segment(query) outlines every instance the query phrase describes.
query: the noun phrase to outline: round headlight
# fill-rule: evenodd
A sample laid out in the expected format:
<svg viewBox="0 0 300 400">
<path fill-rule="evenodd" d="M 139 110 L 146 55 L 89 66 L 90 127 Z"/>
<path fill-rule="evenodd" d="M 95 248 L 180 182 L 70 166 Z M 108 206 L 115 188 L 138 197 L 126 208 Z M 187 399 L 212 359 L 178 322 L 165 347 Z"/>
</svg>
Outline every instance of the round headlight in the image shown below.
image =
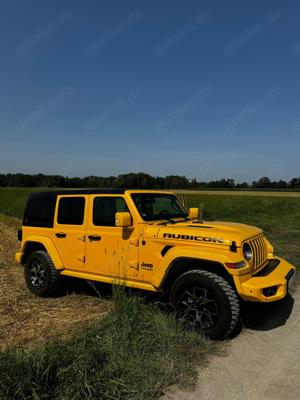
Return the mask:
<svg viewBox="0 0 300 400">
<path fill-rule="evenodd" d="M 250 261 L 251 260 L 253 256 L 253 252 L 251 246 L 250 247 L 249 243 L 244 243 L 243 246 L 243 254 L 246 261 Z"/>
</svg>

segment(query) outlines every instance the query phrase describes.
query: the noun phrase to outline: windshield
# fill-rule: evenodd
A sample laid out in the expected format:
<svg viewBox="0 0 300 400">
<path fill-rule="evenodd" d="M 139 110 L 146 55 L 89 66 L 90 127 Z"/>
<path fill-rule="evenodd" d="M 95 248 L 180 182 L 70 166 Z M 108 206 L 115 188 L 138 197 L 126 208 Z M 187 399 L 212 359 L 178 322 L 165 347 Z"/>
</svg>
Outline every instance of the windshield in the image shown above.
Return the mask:
<svg viewBox="0 0 300 400">
<path fill-rule="evenodd" d="M 185 218 L 189 216 L 185 208 L 181 205 L 176 196 L 170 194 L 142 193 L 137 194 L 132 194 L 132 198 L 142 218 L 147 221 L 175 218 Z"/>
</svg>

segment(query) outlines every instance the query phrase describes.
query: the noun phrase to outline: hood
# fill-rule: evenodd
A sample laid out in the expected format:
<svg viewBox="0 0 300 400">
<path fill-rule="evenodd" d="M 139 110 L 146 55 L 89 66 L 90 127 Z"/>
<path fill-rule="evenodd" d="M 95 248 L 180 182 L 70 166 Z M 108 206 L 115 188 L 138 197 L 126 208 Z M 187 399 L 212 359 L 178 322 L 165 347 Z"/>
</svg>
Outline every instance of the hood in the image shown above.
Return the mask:
<svg viewBox="0 0 300 400">
<path fill-rule="evenodd" d="M 236 246 L 240 247 L 242 242 L 258 235 L 262 233 L 262 229 L 244 224 L 228 222 L 208 221 L 204 221 L 201 223 L 193 221 L 185 221 L 174 224 L 168 223 L 163 225 L 159 223 L 152 225 L 148 232 L 150 236 L 165 240 L 178 240 L 192 242 L 190 241 L 206 244 L 230 245 L 235 241 Z"/>
</svg>

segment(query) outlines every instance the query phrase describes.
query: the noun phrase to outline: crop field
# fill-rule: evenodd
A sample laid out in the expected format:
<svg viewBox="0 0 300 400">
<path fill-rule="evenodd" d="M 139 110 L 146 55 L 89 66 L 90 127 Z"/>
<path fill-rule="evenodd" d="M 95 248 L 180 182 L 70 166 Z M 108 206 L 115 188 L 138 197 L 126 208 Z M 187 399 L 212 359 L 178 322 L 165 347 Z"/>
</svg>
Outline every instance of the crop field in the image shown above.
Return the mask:
<svg viewBox="0 0 300 400">
<path fill-rule="evenodd" d="M 164 388 L 175 382 L 188 382 L 187 378 L 195 376 L 198 364 L 205 362 L 206 356 L 216 346 L 200 338 L 196 338 L 179 330 L 173 320 L 152 307 L 126 297 L 112 302 L 109 296 L 102 295 L 101 289 L 94 289 L 90 284 L 74 285 L 66 296 L 53 299 L 36 298 L 26 290 L 21 268 L 14 263 L 14 254 L 18 246 L 16 231 L 21 222 L 21 218 L 27 195 L 32 189 L 23 189 L 3 188 L 0 192 L 0 382 L 6 371 L 14 371 L 19 368 L 20 374 L 14 383 L 0 383 L 0 392 L 11 384 L 18 392 L 9 392 L 3 399 L 31 398 L 42 399 L 62 398 L 55 392 L 51 391 L 51 385 L 59 388 L 65 399 L 93 399 L 99 391 L 107 390 L 101 398 L 108 399 L 145 399 L 156 398 L 164 393 Z M 263 228 L 267 236 L 275 247 L 277 254 L 283 256 L 298 267 L 300 263 L 300 197 L 287 195 L 283 192 L 278 195 L 248 195 L 244 193 L 229 192 L 218 194 L 208 191 L 186 192 L 187 205 L 191 207 L 200 207 L 204 220 L 230 220 L 255 225 Z M 96 355 L 107 361 L 98 374 L 99 387 L 95 389 L 87 376 L 95 374 L 94 364 Z M 51 381 L 52 367 L 63 375 L 72 374 L 66 381 Z M 37 375 L 29 365 L 37 365 L 39 372 L 46 368 L 49 387 L 44 385 L 45 378 Z M 84 361 L 80 368 L 72 364 L 72 358 L 67 356 L 66 348 L 74 352 L 74 356 Z M 70 363 L 70 371 L 66 371 L 66 366 L 59 365 L 56 356 L 61 358 L 61 363 Z M 37 388 L 34 397 L 29 386 L 33 381 Z M 80 382 L 81 387 L 73 388 L 71 380 Z M 123 363 L 130 365 L 125 372 Z M 40 393 L 49 392 L 48 398 Z M 143 344 L 143 335 L 148 337 Z M 86 356 L 81 358 L 83 350 Z"/>
<path fill-rule="evenodd" d="M 176 191 L 179 193 L 196 195 L 200 195 L 204 194 L 218 196 L 216 195 L 245 196 L 250 196 L 261 197 L 259 196 L 268 197 L 296 197 L 300 198 L 300 190 L 281 190 L 281 191 L 273 189 L 271 190 L 249 190 L 233 189 L 235 190 L 229 189 L 225 190 L 215 189 L 214 190 L 208 189 L 204 189 L 202 190 L 184 190 Z"/>
<path fill-rule="evenodd" d="M 30 192 L 34 191 L 34 189 L 28 188 L 0 188 L 0 214 L 2 214 L 18 218 L 21 218 L 22 216 L 27 197 Z"/>
</svg>

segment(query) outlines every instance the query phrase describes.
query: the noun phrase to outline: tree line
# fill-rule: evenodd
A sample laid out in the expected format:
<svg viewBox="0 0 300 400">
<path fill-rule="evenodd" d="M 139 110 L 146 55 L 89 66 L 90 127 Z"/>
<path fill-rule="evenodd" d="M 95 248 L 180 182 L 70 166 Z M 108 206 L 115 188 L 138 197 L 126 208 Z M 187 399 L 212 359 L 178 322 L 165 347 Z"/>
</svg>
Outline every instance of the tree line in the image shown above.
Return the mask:
<svg viewBox="0 0 300 400">
<path fill-rule="evenodd" d="M 272 181 L 267 177 L 263 177 L 255 181 L 250 184 L 246 182 L 238 183 L 233 179 L 223 179 L 206 182 L 195 179 L 190 179 L 185 176 L 173 175 L 169 175 L 164 177 L 156 176 L 152 176 L 146 173 L 133 173 L 121 174 L 117 176 L 110 176 L 106 177 L 100 176 L 74 177 L 70 178 L 59 175 L 31 174 L 14 173 L 0 174 L 0 187 L 44 187 L 51 188 L 55 187 L 64 188 L 129 188 L 152 189 L 198 189 L 209 188 L 232 189 L 300 189 L 300 178 L 294 178 L 288 182 L 282 180 L 276 181 Z"/>
</svg>

